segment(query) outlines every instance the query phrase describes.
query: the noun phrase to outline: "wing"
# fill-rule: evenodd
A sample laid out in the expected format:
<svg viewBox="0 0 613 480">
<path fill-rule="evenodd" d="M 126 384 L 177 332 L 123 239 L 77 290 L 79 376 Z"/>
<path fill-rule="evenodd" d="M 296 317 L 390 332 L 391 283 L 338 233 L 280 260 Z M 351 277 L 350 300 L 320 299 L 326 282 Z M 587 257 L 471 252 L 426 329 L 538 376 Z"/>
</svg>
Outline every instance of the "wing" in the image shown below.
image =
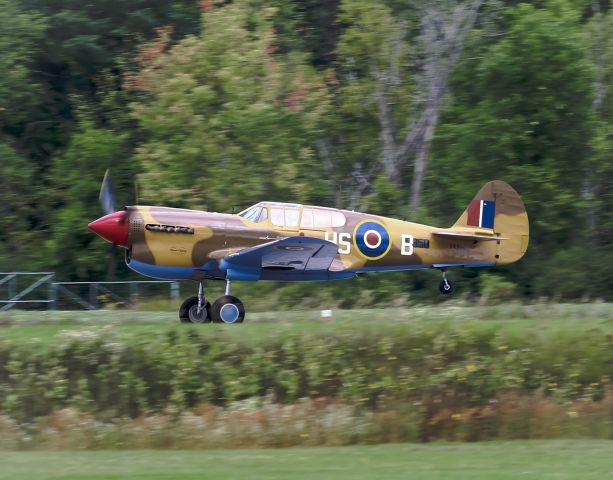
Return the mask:
<svg viewBox="0 0 613 480">
<path fill-rule="evenodd" d="M 246 249 L 237 253 L 224 257 L 220 264 L 221 269 L 226 270 L 237 279 L 254 280 L 262 278 L 262 271 L 268 271 L 285 272 L 293 274 L 323 272 L 327 272 L 337 254 L 338 246 L 329 241 L 307 237 L 291 237 L 273 241 L 259 246 Z"/>
</svg>

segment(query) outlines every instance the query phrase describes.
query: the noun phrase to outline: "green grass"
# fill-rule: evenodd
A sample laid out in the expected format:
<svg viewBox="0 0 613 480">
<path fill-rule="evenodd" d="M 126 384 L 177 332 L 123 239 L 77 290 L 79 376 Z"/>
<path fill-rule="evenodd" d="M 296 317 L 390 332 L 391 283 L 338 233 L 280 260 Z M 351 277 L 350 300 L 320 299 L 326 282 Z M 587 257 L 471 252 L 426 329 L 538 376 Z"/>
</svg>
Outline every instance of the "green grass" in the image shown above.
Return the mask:
<svg viewBox="0 0 613 480">
<path fill-rule="evenodd" d="M 108 480 L 141 478 L 150 480 L 231 479 L 243 480 L 330 479 L 438 480 L 465 479 L 476 480 L 557 479 L 604 479 L 613 477 L 613 441 L 583 441 L 525 441 L 460 444 L 397 444 L 393 445 L 269 450 L 150 451 L 106 451 L 20 452 L 0 453 L 0 479 L 60 480 Z"/>
<path fill-rule="evenodd" d="M 605 333 L 613 333 L 613 304 L 600 303 L 584 304 L 541 304 L 529 305 L 511 304 L 496 306 L 468 306 L 448 302 L 444 305 L 378 309 L 334 310 L 333 321 L 323 321 L 319 310 L 248 313 L 246 323 L 242 325 L 180 325 L 174 312 L 115 310 L 49 312 L 10 311 L 0 313 L 0 339 L 7 339 L 22 343 L 52 343 L 60 339 L 64 332 L 107 328 L 126 336 L 154 333 L 172 328 L 195 328 L 220 334 L 229 338 L 237 337 L 258 340 L 271 335 L 318 333 L 364 330 L 379 330 L 391 326 L 411 328 L 428 323 L 441 323 L 455 329 L 474 322 L 485 323 L 511 333 L 515 332 L 532 331 L 536 334 L 552 329 L 576 332 L 597 329 Z"/>
</svg>

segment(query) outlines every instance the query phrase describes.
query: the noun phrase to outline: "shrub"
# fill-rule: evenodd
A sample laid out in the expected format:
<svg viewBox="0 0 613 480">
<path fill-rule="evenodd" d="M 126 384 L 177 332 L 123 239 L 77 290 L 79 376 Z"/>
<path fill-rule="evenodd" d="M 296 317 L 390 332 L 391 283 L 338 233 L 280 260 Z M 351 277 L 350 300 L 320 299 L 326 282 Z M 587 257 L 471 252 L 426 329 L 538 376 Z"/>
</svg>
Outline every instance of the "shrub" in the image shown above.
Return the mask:
<svg viewBox="0 0 613 480">
<path fill-rule="evenodd" d="M 166 411 L 186 412 L 203 403 L 224 407 L 240 401 L 270 399 L 275 403 L 290 404 L 309 398 L 335 399 L 372 410 L 383 404 L 421 404 L 427 419 L 443 410 L 456 411 L 466 408 L 483 408 L 504 394 L 527 395 L 539 392 L 561 404 L 581 399 L 602 400 L 613 379 L 613 337 L 596 330 L 584 332 L 578 337 L 574 331 L 546 330 L 537 335 L 529 330 L 511 334 L 487 323 L 461 322 L 462 328 L 452 328 L 442 323 L 415 322 L 407 325 L 389 326 L 383 330 L 338 331 L 334 333 L 274 335 L 257 341 L 239 342 L 220 333 L 202 333 L 195 329 L 170 329 L 163 332 L 125 338 L 106 330 L 86 331 L 64 335 L 59 343 L 43 350 L 33 345 L 0 344 L 0 412 L 22 422 L 29 422 L 60 409 L 73 408 L 102 420 L 118 417 L 136 418 Z"/>
</svg>

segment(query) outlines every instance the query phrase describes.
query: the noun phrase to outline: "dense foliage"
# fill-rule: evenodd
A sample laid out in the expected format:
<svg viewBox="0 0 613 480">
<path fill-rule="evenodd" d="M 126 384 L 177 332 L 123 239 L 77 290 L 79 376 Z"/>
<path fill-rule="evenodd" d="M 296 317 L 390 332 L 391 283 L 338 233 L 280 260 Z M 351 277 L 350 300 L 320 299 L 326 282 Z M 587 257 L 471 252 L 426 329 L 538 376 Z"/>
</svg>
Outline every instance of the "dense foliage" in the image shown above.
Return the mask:
<svg viewBox="0 0 613 480">
<path fill-rule="evenodd" d="M 356 331 L 342 330 L 326 334 L 284 334 L 237 342 L 222 334 L 201 333 L 195 330 L 170 330 L 126 338 L 106 332 L 84 331 L 68 332 L 53 346 L 0 344 L 0 412 L 24 422 L 69 406 L 102 419 L 150 415 L 166 411 L 185 412 L 205 403 L 226 407 L 238 401 L 268 402 L 291 404 L 310 398 L 334 399 L 369 409 L 392 405 L 415 408 L 425 425 L 442 412 L 485 407 L 505 395 L 523 396 L 539 393 L 562 405 L 578 400 L 601 401 L 613 386 L 613 338 L 595 329 L 576 335 L 576 329 L 551 329 L 536 336 L 527 329 L 514 334 L 496 324 L 462 322 L 460 328 L 425 321 L 389 327 L 379 333 L 361 328 Z"/>
<path fill-rule="evenodd" d="M 211 0 L 92 2 L 37 0 L 0 0 L 0 270 L 54 270 L 64 279 L 96 279 L 129 273 L 109 259 L 109 249 L 86 230 L 86 224 L 100 214 L 96 193 L 103 173 L 110 166 L 122 204 L 138 202 L 231 211 L 263 199 L 317 203 L 448 225 L 485 181 L 498 178 L 511 182 L 524 198 L 531 221 L 531 244 L 526 260 L 497 274 L 506 277 L 484 282 L 512 282 L 514 295 L 574 298 L 612 298 L 613 182 L 613 30 L 609 2 L 555 0 L 525 4 L 492 1 L 437 2 L 344 0 L 292 2 L 288 0 Z M 397 275 L 384 288 L 398 297 L 424 288 L 424 275 Z M 484 284 L 475 272 L 460 273 L 475 292 Z M 435 125 L 431 139 L 417 135 L 423 118 Z M 476 12 L 465 37 L 455 20 L 468 18 Z"/>
</svg>

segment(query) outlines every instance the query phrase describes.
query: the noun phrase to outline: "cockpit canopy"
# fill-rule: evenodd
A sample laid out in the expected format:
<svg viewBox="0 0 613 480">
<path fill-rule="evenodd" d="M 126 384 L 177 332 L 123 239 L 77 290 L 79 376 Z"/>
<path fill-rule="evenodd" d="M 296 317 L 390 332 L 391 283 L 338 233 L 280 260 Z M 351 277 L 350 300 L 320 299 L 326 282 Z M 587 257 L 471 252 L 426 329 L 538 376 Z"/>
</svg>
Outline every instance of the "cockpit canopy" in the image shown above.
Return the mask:
<svg viewBox="0 0 613 480">
<path fill-rule="evenodd" d="M 262 222 L 266 220 L 267 216 L 268 210 L 258 204 L 247 209 L 239 213 L 238 215 L 252 222 Z"/>
<path fill-rule="evenodd" d="M 341 227 L 345 225 L 346 221 L 345 215 L 341 212 L 335 209 L 311 206 L 304 206 L 299 204 L 270 202 L 261 202 L 239 213 L 238 215 L 254 223 L 259 223 L 264 222 L 269 219 L 272 225 L 279 227 L 325 228 L 326 227 Z"/>
</svg>

